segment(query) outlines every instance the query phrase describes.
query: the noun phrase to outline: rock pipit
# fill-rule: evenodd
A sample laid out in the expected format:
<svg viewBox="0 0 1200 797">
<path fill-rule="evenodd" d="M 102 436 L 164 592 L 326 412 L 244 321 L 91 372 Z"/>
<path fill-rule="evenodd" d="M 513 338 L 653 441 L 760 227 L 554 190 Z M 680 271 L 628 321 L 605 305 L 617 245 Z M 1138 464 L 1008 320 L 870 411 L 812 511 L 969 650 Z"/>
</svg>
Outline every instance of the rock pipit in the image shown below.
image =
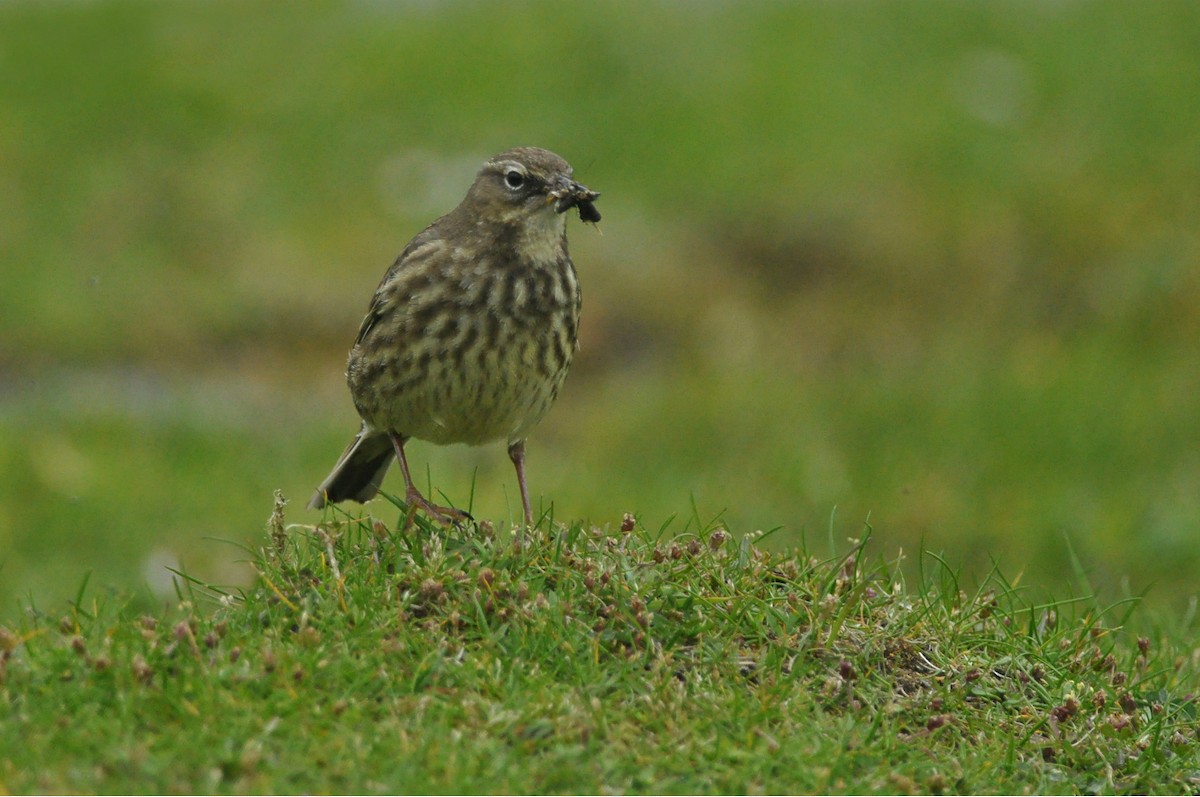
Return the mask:
<svg viewBox="0 0 1200 797">
<path fill-rule="evenodd" d="M 393 457 L 399 462 L 410 510 L 419 509 L 442 524 L 468 518 L 464 511 L 431 503 L 416 489 L 404 454 L 404 443 L 413 438 L 440 444 L 461 443 L 476 445 L 504 439 L 516 470 L 526 525 L 533 522 L 524 470 L 525 438 L 554 403 L 576 350 L 581 296 L 565 233 L 567 211 L 576 207 L 582 220 L 595 223 L 601 219 L 592 202 L 600 195 L 573 180 L 570 164 L 548 150 L 530 147 L 507 150 L 484 163 L 462 203 L 413 238 L 381 280 L 348 358 L 347 381 L 363 426 L 309 502 L 310 509 L 347 499 L 363 502 L 375 496 Z"/>
</svg>

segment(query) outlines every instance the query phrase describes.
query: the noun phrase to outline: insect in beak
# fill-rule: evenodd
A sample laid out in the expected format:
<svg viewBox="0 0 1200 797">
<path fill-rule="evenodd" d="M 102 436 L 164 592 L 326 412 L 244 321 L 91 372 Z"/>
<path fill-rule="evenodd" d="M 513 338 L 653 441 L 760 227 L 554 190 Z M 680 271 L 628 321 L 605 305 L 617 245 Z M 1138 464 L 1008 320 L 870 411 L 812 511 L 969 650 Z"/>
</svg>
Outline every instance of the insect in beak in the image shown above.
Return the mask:
<svg viewBox="0 0 1200 797">
<path fill-rule="evenodd" d="M 599 192 L 593 191 L 581 184 L 564 178 L 557 188 L 550 192 L 550 196 L 555 200 L 555 210 L 559 213 L 565 213 L 573 207 L 577 208 L 582 221 L 595 224 L 600 221 L 601 215 L 594 205 L 594 201 L 600 196 Z"/>
</svg>

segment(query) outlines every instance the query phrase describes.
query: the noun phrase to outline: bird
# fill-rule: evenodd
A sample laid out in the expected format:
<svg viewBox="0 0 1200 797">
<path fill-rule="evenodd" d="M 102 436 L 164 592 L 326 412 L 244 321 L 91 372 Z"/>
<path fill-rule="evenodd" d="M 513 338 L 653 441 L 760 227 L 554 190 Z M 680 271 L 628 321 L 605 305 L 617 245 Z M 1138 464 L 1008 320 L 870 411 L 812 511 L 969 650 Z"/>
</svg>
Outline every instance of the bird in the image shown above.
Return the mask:
<svg viewBox="0 0 1200 797">
<path fill-rule="evenodd" d="M 566 216 L 573 207 L 583 222 L 596 224 L 601 218 L 593 203 L 600 195 L 574 179 L 572 167 L 559 155 L 539 147 L 518 147 L 496 154 L 480 167 L 465 197 L 452 211 L 434 221 L 407 244 L 379 283 L 349 354 L 346 378 L 362 427 L 312 497 L 308 508 L 319 509 L 348 499 L 364 503 L 375 496 L 394 458 L 404 479 L 408 524 L 417 510 L 443 526 L 472 519 L 461 509 L 433 504 L 415 486 L 405 453 L 406 442 L 416 439 L 442 445 L 457 443 L 477 445 L 503 440 L 516 472 L 525 525 L 534 525 L 525 472 L 525 438 L 555 402 L 577 348 L 582 293 L 567 244 Z"/>
</svg>

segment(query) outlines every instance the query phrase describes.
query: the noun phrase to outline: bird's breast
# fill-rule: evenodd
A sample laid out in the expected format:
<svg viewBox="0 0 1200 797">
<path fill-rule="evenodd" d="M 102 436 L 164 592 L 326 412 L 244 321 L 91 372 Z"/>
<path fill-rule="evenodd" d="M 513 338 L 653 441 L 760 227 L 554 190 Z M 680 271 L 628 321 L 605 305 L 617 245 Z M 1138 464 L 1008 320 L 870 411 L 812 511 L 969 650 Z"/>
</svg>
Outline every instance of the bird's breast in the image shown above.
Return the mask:
<svg viewBox="0 0 1200 797">
<path fill-rule="evenodd" d="M 562 384 L 576 348 L 580 302 L 578 279 L 564 246 L 553 261 L 541 261 L 494 252 L 471 260 L 454 257 L 452 266 L 439 271 L 438 278 L 418 284 L 402 301 L 395 301 L 367 339 L 352 354 L 348 377 L 359 409 L 372 425 L 438 443 L 462 442 L 476 444 L 498 439 L 519 440 L 548 411 Z"/>
</svg>

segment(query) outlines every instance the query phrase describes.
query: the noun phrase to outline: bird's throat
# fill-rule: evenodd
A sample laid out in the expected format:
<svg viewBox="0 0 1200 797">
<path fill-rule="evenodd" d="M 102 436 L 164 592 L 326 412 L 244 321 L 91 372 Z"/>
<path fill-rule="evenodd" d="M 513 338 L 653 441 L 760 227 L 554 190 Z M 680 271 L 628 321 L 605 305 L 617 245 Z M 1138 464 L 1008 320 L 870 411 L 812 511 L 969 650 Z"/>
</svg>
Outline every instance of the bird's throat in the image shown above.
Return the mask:
<svg viewBox="0 0 1200 797">
<path fill-rule="evenodd" d="M 565 233 L 566 214 L 560 214 L 553 211 L 552 207 L 547 206 L 546 210 L 535 213 L 523 224 L 519 236 L 519 250 L 525 258 L 537 265 L 552 266 L 561 260 L 566 246 Z"/>
</svg>

